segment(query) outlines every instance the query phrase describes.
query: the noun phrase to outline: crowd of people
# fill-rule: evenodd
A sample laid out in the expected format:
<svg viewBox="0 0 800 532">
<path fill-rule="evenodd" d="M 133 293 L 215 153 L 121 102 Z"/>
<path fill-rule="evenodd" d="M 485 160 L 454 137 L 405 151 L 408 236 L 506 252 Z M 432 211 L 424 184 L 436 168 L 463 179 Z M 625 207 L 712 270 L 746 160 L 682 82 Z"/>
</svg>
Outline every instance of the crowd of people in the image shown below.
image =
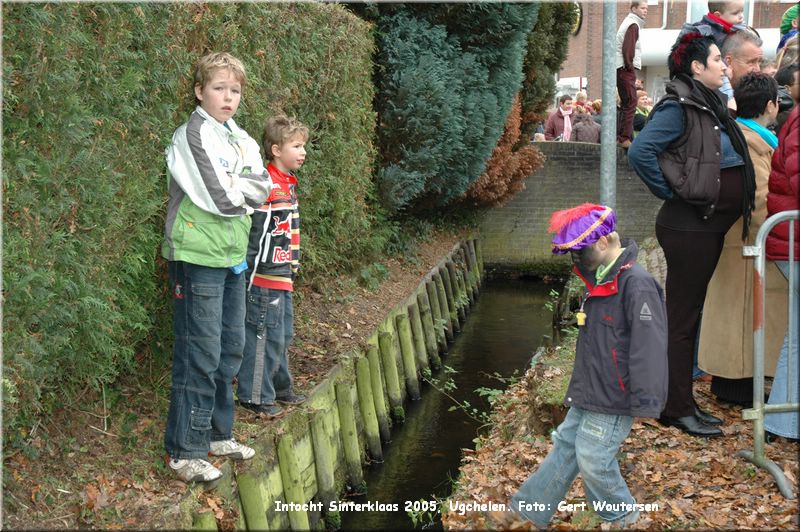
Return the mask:
<svg viewBox="0 0 800 532">
<path fill-rule="evenodd" d="M 638 33 L 648 12 L 645 0 L 634 0 L 617 36 L 618 90 L 617 143 L 628 150 L 628 162 L 652 193 L 664 201 L 655 219 L 655 232 L 668 264 L 665 290 L 636 263 L 637 243 L 616 233 L 616 213 L 607 206 L 586 204 L 551 215 L 552 253 L 572 255 L 573 271 L 587 287 L 576 317 L 578 333 L 574 366 L 564 403 L 570 408 L 564 421 L 553 431 L 551 451 L 509 500 L 507 508 L 487 514 L 494 528 L 503 529 L 522 518 L 544 530 L 579 474 L 587 497 L 606 528 L 634 528 L 641 511 L 620 472 L 617 455 L 636 417 L 651 417 L 696 438 L 724 437 L 724 420 L 700 408 L 694 397 L 694 361 L 711 376 L 711 391 L 718 401 L 750 407 L 753 401 L 753 260 L 743 256 L 743 245 L 751 245 L 767 216 L 800 208 L 800 116 L 797 57 L 798 5 L 788 8 L 781 25 L 782 38 L 774 73 L 764 71 L 763 42 L 755 31 L 742 25 L 744 0 L 709 2 L 709 13 L 699 21 L 684 26 L 668 55 L 669 78 L 664 95 L 650 110 L 646 93 L 637 92 L 635 71 L 641 67 Z M 790 239 L 790 224 L 798 236 L 800 223 L 786 221 L 770 231 L 765 248 L 771 271 L 766 272 L 765 373 L 774 376 L 767 404 L 798 403 L 798 322 L 787 323 L 785 311 L 790 290 L 797 305 L 800 271 L 798 238 Z M 587 115 L 584 94 L 574 99 L 563 95 L 542 132 L 548 140 L 574 141 L 579 115 Z M 799 440 L 800 411 L 765 414 L 767 437 Z M 633 126 L 638 114 L 645 115 L 638 130 Z"/>
<path fill-rule="evenodd" d="M 619 28 L 616 41 L 617 93 L 615 105 L 616 135 L 618 145 L 626 149 L 644 126 L 654 105 L 653 99 L 647 92 L 640 76 L 641 64 L 641 48 L 638 31 L 644 27 L 647 14 L 647 4 L 633 2 L 631 10 Z M 556 108 L 549 113 L 548 118 L 536 128 L 532 141 L 565 141 L 599 143 L 602 123 L 602 99 L 588 99 L 588 93 L 582 89 L 573 94 L 565 93 L 558 97 Z M 760 44 L 758 51 L 743 59 L 753 70 L 757 59 L 761 72 L 775 79 L 778 83 L 780 110 L 779 119 L 769 127 L 775 132 L 775 125 L 783 123 L 788 115 L 788 109 L 797 102 L 800 86 L 795 81 L 798 70 L 798 36 L 796 24 L 796 5 L 786 11 L 781 24 L 781 40 L 774 59 L 765 59 Z M 755 31 L 743 24 L 743 1 L 736 0 L 728 2 L 709 2 L 709 13 L 697 22 L 684 25 L 679 36 L 695 31 L 712 38 L 721 51 L 726 37 L 742 30 L 746 33 Z M 727 96 L 727 105 L 735 111 L 736 105 L 731 82 L 726 73 L 720 92 Z M 724 60 L 732 58 L 729 53 Z"/>
</svg>

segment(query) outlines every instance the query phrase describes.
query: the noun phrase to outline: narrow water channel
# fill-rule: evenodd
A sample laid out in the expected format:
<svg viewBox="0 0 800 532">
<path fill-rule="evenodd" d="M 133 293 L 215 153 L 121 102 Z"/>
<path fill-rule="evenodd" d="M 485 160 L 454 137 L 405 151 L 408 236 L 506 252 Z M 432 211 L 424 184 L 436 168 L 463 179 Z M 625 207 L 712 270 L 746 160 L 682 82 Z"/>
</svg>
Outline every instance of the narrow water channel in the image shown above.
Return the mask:
<svg viewBox="0 0 800 532">
<path fill-rule="evenodd" d="M 342 526 L 343 530 L 414 530 L 411 518 L 404 510 L 405 502 L 447 497 L 457 476 L 463 448 L 474 448 L 473 439 L 477 436 L 478 423 L 459 409 L 451 411 L 453 402 L 431 386 L 425 384 L 421 400 L 406 404 L 406 423 L 392 428 L 392 441 L 384 447 L 384 463 L 371 465 L 364 474 L 369 493 L 352 500 L 359 503 L 381 503 L 384 507 L 396 504 L 399 511 L 374 511 L 342 512 Z M 449 393 L 460 401 L 467 401 L 482 410 L 488 410 L 488 402 L 474 391 L 481 387 L 503 389 L 507 385 L 489 376 L 496 372 L 505 377 L 511 376 L 516 369 L 520 376 L 527 368 L 530 360 L 545 335 L 549 335 L 552 315 L 545 307 L 550 289 L 562 287 L 529 280 L 487 280 L 483 286 L 480 296 L 442 363 L 456 370 L 452 377 L 458 388 Z M 437 515 L 437 524 L 426 528 L 442 528 Z"/>
</svg>

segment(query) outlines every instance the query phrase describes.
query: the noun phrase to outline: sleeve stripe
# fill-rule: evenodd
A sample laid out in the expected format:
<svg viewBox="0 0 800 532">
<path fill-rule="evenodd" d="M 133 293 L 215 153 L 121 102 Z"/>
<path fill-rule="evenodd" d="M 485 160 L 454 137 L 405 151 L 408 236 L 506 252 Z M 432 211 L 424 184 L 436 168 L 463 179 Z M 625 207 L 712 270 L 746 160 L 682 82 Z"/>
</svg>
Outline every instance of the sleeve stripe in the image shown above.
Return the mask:
<svg viewBox="0 0 800 532">
<path fill-rule="evenodd" d="M 227 215 L 246 214 L 247 210 L 232 203 L 220 183 L 219 178 L 207 153 L 202 146 L 201 129 L 204 123 L 204 118 L 196 113 L 192 113 L 186 129 L 187 142 L 204 184 L 209 193 L 212 200 L 221 213 Z"/>
</svg>

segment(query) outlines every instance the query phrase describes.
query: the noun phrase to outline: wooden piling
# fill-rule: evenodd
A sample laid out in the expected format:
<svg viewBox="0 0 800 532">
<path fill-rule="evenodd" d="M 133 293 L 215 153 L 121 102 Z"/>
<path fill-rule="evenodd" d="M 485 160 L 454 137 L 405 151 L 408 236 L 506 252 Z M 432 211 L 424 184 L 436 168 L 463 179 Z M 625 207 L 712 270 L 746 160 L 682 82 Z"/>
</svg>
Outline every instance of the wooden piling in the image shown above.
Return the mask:
<svg viewBox="0 0 800 532">
<path fill-rule="evenodd" d="M 419 377 L 417 371 L 414 351 L 414 347 L 411 335 L 411 330 L 408 315 L 401 312 L 395 317 L 397 331 L 399 336 L 400 344 L 405 376 L 405 381 L 408 394 L 412 400 L 416 400 L 420 399 Z"/>
<path fill-rule="evenodd" d="M 246 525 L 248 530 L 266 530 L 269 528 L 266 516 L 266 509 L 265 502 L 262 498 L 256 477 L 250 472 L 236 475 L 239 497 Z"/>
<path fill-rule="evenodd" d="M 468 247 L 466 242 L 462 242 L 460 248 L 463 259 L 464 280 L 466 285 L 468 296 L 470 300 L 470 304 L 474 305 L 477 297 L 477 293 L 475 289 L 475 285 L 472 268 L 472 265 L 470 264 Z"/>
<path fill-rule="evenodd" d="M 351 396 L 351 384 L 340 382 L 335 385 L 336 400 L 339 413 L 340 426 L 347 476 L 351 487 L 359 491 L 364 484 L 363 473 L 361 465 L 361 451 L 355 421 L 355 414 Z"/>
<path fill-rule="evenodd" d="M 482 281 L 484 271 L 484 267 L 482 249 L 482 245 L 480 239 L 476 238 L 473 240 L 475 249 L 476 257 L 476 261 L 478 266 L 479 276 L 479 281 Z"/>
<path fill-rule="evenodd" d="M 201 513 L 196 515 L 193 521 L 192 528 L 193 531 L 217 531 L 218 529 L 216 519 L 213 513 L 207 512 L 209 513 Z"/>
<path fill-rule="evenodd" d="M 451 282 L 453 289 L 453 294 L 458 320 L 461 325 L 466 321 L 466 308 L 468 305 L 468 301 L 461 282 L 461 275 L 458 266 L 450 260 L 446 265 L 450 275 Z"/>
<path fill-rule="evenodd" d="M 397 367 L 393 345 L 393 338 L 390 333 L 383 331 L 378 334 L 380 352 L 387 389 L 392 418 L 398 421 L 404 420 L 404 414 Z"/>
<path fill-rule="evenodd" d="M 285 434 L 279 438 L 278 447 L 278 452 L 279 466 L 284 489 L 284 497 L 286 502 L 302 505 L 305 501 L 302 480 L 300 470 L 294 450 L 294 441 L 291 434 Z M 300 510 L 290 510 L 287 511 L 290 524 L 292 530 L 308 530 L 310 527 L 307 512 Z"/>
<path fill-rule="evenodd" d="M 432 276 L 435 284 L 439 306 L 440 306 L 440 314 L 445 323 L 445 332 L 447 345 L 454 340 L 454 328 L 450 316 L 450 312 L 443 280 L 439 271 L 436 271 Z"/>
<path fill-rule="evenodd" d="M 310 416 L 311 434 L 316 474 L 317 486 L 317 497 L 323 503 L 323 507 L 327 509 L 330 502 L 336 500 L 335 477 L 335 470 L 333 454 L 330 444 L 330 438 L 326 429 L 323 418 L 326 412 L 320 410 L 316 410 Z M 249 531 L 254 529 L 248 526 Z"/>
<path fill-rule="evenodd" d="M 470 271 L 470 276 L 473 288 L 473 292 L 476 298 L 479 294 L 480 288 L 480 274 L 475 253 L 474 242 L 470 240 L 465 243 L 466 247 L 468 263 Z"/>
<path fill-rule="evenodd" d="M 410 321 L 413 342 L 414 344 L 415 357 L 417 368 L 421 371 L 429 368 L 429 364 L 425 339 L 425 333 L 423 329 L 421 315 L 417 302 L 411 302 L 407 308 Z"/>
<path fill-rule="evenodd" d="M 379 427 L 372 394 L 369 364 L 368 358 L 360 357 L 356 361 L 356 379 L 360 413 L 361 413 L 366 441 L 372 460 L 378 462 L 383 462 L 383 458 Z"/>
<path fill-rule="evenodd" d="M 467 280 L 468 273 L 463 255 L 463 249 L 459 247 L 458 254 L 459 259 L 457 265 L 459 276 L 460 289 L 465 299 L 465 305 L 464 307 L 465 313 L 467 316 L 471 312 L 471 308 L 474 302 L 471 298 L 469 287 Z"/>
<path fill-rule="evenodd" d="M 433 277 L 430 281 L 426 282 L 426 289 L 436 336 L 438 351 L 444 355 L 447 351 L 447 339 L 445 331 L 445 322 L 441 310 L 437 287 Z"/>
<path fill-rule="evenodd" d="M 373 400 L 380 433 L 382 441 L 389 442 L 391 438 L 389 424 L 389 419 L 385 399 L 385 394 L 378 347 L 374 345 L 370 344 L 367 351 L 367 356 L 370 372 L 370 378 L 373 395 Z"/>
<path fill-rule="evenodd" d="M 454 282 L 451 278 L 449 269 L 446 262 L 440 269 L 439 272 L 443 282 L 446 298 L 448 303 L 449 317 L 455 334 L 460 332 L 460 324 L 456 307 L 457 302 L 454 287 Z"/>
<path fill-rule="evenodd" d="M 432 367 L 438 370 L 441 366 L 441 361 L 439 354 L 436 329 L 434 324 L 434 320 L 428 298 L 427 283 L 425 288 L 421 286 L 417 293 L 417 301 L 420 311 L 420 315 L 425 336 L 425 344 L 428 358 Z"/>
</svg>

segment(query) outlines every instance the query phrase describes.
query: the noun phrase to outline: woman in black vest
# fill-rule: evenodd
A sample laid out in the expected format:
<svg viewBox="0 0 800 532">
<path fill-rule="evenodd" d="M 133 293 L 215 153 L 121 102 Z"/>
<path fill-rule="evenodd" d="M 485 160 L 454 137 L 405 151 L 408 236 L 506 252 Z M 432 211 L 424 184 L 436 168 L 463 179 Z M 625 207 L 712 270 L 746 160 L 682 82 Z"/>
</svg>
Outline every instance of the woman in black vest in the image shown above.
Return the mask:
<svg viewBox="0 0 800 532">
<path fill-rule="evenodd" d="M 692 435 L 705 437 L 722 436 L 721 420 L 699 409 L 692 394 L 692 369 L 696 338 L 707 287 L 719 259 L 726 233 L 739 217 L 743 217 L 746 236 L 754 201 L 755 177 L 744 137 L 727 110 L 725 97 L 717 90 L 722 86 L 726 70 L 720 51 L 712 39 L 697 33 L 688 33 L 675 43 L 668 59 L 671 80 L 666 87 L 666 94 L 652 110 L 648 123 L 636 137 L 628 153 L 631 166 L 654 194 L 665 201 L 656 218 L 656 235 L 668 261 L 666 283 L 668 326 L 669 389 L 667 403 L 660 419 L 663 424 L 676 427 Z"/>
</svg>

